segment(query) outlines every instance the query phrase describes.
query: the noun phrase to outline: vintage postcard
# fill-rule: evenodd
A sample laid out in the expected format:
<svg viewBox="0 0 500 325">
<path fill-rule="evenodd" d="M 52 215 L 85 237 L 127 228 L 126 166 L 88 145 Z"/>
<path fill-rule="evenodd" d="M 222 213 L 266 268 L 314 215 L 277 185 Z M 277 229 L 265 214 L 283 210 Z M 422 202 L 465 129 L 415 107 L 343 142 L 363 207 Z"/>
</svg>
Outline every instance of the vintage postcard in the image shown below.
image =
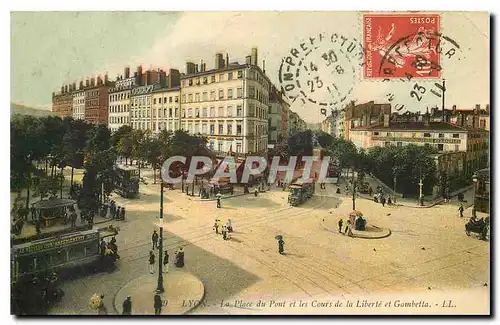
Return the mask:
<svg viewBox="0 0 500 325">
<path fill-rule="evenodd" d="M 10 142 L 11 241 L 10 252 L 11 314 L 22 315 L 491 315 L 490 194 L 490 19 L 488 12 L 370 12 L 11 12 L 11 95 Z"/>
</svg>

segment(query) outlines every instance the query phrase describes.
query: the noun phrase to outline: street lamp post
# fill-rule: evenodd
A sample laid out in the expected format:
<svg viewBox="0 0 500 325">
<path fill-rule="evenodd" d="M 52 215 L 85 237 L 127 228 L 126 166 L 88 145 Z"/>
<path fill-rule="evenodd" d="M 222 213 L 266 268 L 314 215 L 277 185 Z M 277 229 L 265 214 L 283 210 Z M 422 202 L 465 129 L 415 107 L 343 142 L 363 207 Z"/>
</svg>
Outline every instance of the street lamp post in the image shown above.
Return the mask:
<svg viewBox="0 0 500 325">
<path fill-rule="evenodd" d="M 356 180 L 353 180 L 353 190 L 352 194 L 353 193 L 352 197 L 353 205 L 353 210 L 355 210 L 355 204 L 356 188 Z"/>
<path fill-rule="evenodd" d="M 476 190 L 478 179 L 476 173 L 475 175 L 474 173 L 472 178 L 474 183 L 473 188 L 473 199 L 472 197 L 473 203 L 473 207 L 472 212 L 473 210 L 473 216 L 475 216 L 476 208 Z"/>
<path fill-rule="evenodd" d="M 160 225 L 159 246 L 159 256 L 158 260 L 159 264 L 159 270 L 157 287 L 157 291 L 162 292 L 164 292 L 163 281 L 163 274 L 162 265 L 163 259 L 162 261 L 163 255 L 163 190 L 164 192 L 163 182 L 161 182 L 160 189 Z"/>
<path fill-rule="evenodd" d="M 420 178 L 420 180 L 418 184 L 419 186 L 419 202 L 422 207 L 423 205 L 423 185 L 422 178 Z"/>
</svg>

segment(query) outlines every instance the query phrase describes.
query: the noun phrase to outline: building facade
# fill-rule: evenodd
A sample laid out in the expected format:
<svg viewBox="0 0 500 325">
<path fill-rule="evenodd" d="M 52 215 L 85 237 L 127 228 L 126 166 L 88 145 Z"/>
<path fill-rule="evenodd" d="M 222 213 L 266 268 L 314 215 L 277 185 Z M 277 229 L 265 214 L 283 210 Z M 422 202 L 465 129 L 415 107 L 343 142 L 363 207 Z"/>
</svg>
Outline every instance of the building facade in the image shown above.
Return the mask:
<svg viewBox="0 0 500 325">
<path fill-rule="evenodd" d="M 392 117 L 393 121 L 391 123 L 389 114 L 384 114 L 384 122 L 376 125 L 356 127 L 350 130 L 351 141 L 358 147 L 366 149 L 378 146 L 388 146 L 392 145 L 400 147 L 409 144 L 423 145 L 433 147 L 440 153 L 461 152 L 464 160 L 464 171 L 466 178 L 477 170 L 488 166 L 489 160 L 489 132 L 475 128 L 467 128 L 444 122 L 431 122 L 431 115 L 427 113 L 423 115 L 412 115 L 408 118 L 402 118 Z"/>
<path fill-rule="evenodd" d="M 443 115 L 443 111 L 435 107 L 431 109 L 431 119 L 434 121 L 442 121 L 457 125 L 463 127 L 476 128 L 484 130 L 489 131 L 490 127 L 490 109 L 489 104 L 484 107 L 486 108 L 481 108 L 479 104 L 476 104 L 474 109 L 458 109 L 456 105 L 453 105 L 452 109 L 445 109 Z"/>
<path fill-rule="evenodd" d="M 338 122 L 339 124 L 339 133 L 343 133 L 343 137 L 347 140 L 351 140 L 350 131 L 351 129 L 359 127 L 367 127 L 372 125 L 376 125 L 382 122 L 385 114 L 391 114 L 391 104 L 376 104 L 372 101 L 366 103 L 357 105 L 353 102 L 349 103 L 344 109 L 343 116 L 339 116 Z"/>
<path fill-rule="evenodd" d="M 96 78 L 91 78 L 89 87 L 85 89 L 85 121 L 91 124 L 102 125 L 108 125 L 109 89 L 114 85 L 109 82 L 106 74 L 103 81 L 100 75 Z"/>
<path fill-rule="evenodd" d="M 62 118 L 67 117 L 71 117 L 73 114 L 73 102 L 72 85 L 65 85 L 61 87 L 60 92 L 52 92 L 52 111 L 58 116 Z"/>
<path fill-rule="evenodd" d="M 73 92 L 73 106 L 72 113 L 73 119 L 78 120 L 84 120 L 85 118 L 85 91 L 83 85 L 83 81 L 81 81 L 79 85 L 79 88 Z"/>
<path fill-rule="evenodd" d="M 287 104 L 283 98 L 283 94 L 273 86 L 271 86 L 271 89 L 269 105 L 268 133 L 268 142 L 269 146 L 274 146 L 282 144 L 286 139 L 283 135 L 283 115 L 284 117 L 283 111 L 287 110 L 286 105 Z"/>
<path fill-rule="evenodd" d="M 207 71 L 205 63 L 201 63 L 200 68 L 192 62 L 188 62 L 186 68 L 187 73 L 181 76 L 181 128 L 191 134 L 202 134 L 208 137 L 210 148 L 220 154 L 234 153 L 239 154 L 259 154 L 267 151 L 268 137 L 268 114 L 270 82 L 266 75 L 257 65 L 257 50 L 252 48 L 252 55 L 248 56 L 246 64 L 229 63 L 229 56 L 224 60 L 222 54 L 218 53 L 215 58 L 215 68 Z"/>
<path fill-rule="evenodd" d="M 138 84 L 139 80 L 137 73 L 133 76 L 130 75 L 130 68 L 126 67 L 122 76 L 117 77 L 114 86 L 109 89 L 109 105 L 108 128 L 113 132 L 117 131 L 122 125 L 130 125 L 131 122 L 130 117 L 130 100 L 132 88 Z"/>
<path fill-rule="evenodd" d="M 180 87 L 164 87 L 156 89 L 152 93 L 153 104 L 152 105 L 152 129 L 155 134 L 159 134 L 162 130 L 175 131 L 180 129 L 181 118 L 180 93 Z"/>
</svg>

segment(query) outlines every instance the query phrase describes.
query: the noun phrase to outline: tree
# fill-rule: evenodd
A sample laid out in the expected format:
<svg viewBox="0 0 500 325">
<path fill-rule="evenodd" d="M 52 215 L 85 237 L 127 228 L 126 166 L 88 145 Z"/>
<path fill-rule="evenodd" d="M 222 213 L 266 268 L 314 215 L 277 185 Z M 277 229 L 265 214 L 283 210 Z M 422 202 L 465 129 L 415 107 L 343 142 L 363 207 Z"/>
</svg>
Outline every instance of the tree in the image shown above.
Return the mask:
<svg viewBox="0 0 500 325">
<path fill-rule="evenodd" d="M 152 138 L 147 138 L 144 143 L 143 148 L 143 153 L 142 158 L 146 161 L 152 165 L 153 170 L 154 184 L 156 184 L 156 169 L 162 167 L 160 166 L 161 160 L 161 144 L 160 139 Z"/>
<path fill-rule="evenodd" d="M 396 180 L 399 190 L 405 194 L 417 194 L 419 190 L 418 184 L 421 177 L 424 181 L 424 193 L 432 192 L 433 187 L 436 183 L 436 168 L 433 159 L 428 156 L 435 150 L 421 146 L 412 145 L 408 145 L 403 147 L 397 147 L 393 146 L 385 147 L 377 147 L 371 148 L 368 152 L 369 159 L 373 162 L 373 166 L 372 171 L 374 175 L 386 184 L 390 184 L 394 187 Z"/>
<path fill-rule="evenodd" d="M 84 153 L 85 155 L 84 165 L 85 171 L 83 179 L 82 196 L 82 206 L 91 211 L 97 212 L 100 200 L 112 190 L 112 180 L 114 176 L 114 164 L 116 160 L 116 151 L 111 145 L 109 129 L 103 125 L 96 125 L 90 129 Z M 104 188 L 104 193 L 101 192 Z"/>
</svg>

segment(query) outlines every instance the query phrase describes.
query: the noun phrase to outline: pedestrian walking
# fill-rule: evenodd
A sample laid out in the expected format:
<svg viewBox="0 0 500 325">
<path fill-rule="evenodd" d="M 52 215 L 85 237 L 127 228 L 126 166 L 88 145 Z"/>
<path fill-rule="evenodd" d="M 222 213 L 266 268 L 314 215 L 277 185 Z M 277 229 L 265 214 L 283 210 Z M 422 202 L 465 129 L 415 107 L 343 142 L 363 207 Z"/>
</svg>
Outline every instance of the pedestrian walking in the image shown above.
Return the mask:
<svg viewBox="0 0 500 325">
<path fill-rule="evenodd" d="M 162 306 L 162 300 L 160 294 L 159 296 L 160 292 L 161 291 L 157 290 L 155 295 L 154 298 L 154 305 L 155 315 L 159 315 L 161 314 Z"/>
<path fill-rule="evenodd" d="M 216 218 L 213 228 L 215 231 L 217 236 L 219 233 L 219 224 L 217 219 Z"/>
<path fill-rule="evenodd" d="M 184 252 L 182 247 L 180 247 L 176 254 L 176 258 L 175 265 L 180 268 L 184 267 Z"/>
<path fill-rule="evenodd" d="M 257 197 L 258 196 L 258 192 L 259 192 L 258 188 L 255 188 L 254 191 L 254 196 Z"/>
<path fill-rule="evenodd" d="M 104 304 L 104 295 L 101 295 L 100 298 L 100 303 L 98 307 L 98 315 L 107 315 L 107 309 L 105 305 Z"/>
<path fill-rule="evenodd" d="M 125 219 L 125 207 L 122 207 L 120 217 L 120 219 L 124 221 Z"/>
<path fill-rule="evenodd" d="M 169 258 L 168 251 L 165 250 L 163 260 L 163 273 L 168 273 L 169 269 Z"/>
<path fill-rule="evenodd" d="M 392 205 L 392 203 L 391 196 L 388 196 L 387 203 L 388 205 Z"/>
<path fill-rule="evenodd" d="M 153 251 L 157 246 L 158 240 L 158 234 L 155 229 L 154 231 L 151 238 L 152 240 L 152 247 Z"/>
<path fill-rule="evenodd" d="M 149 268 L 150 274 L 153 274 L 154 272 L 155 256 L 153 252 L 154 251 L 150 251 L 149 260 Z"/>
<path fill-rule="evenodd" d="M 229 231 L 230 233 L 233 232 L 232 223 L 231 219 L 228 219 L 227 224 L 228 233 Z"/>
<path fill-rule="evenodd" d="M 41 234 L 41 222 L 40 217 L 36 219 L 35 225 L 36 229 L 36 233 L 37 235 Z"/>
<path fill-rule="evenodd" d="M 384 198 L 382 195 L 381 202 L 381 203 L 384 208 L 386 201 L 385 196 Z"/>
<path fill-rule="evenodd" d="M 227 240 L 227 228 L 225 224 L 223 227 L 222 225 L 222 235 L 224 240 Z"/>
<path fill-rule="evenodd" d="M 221 208 L 221 195 L 219 192 L 217 195 L 217 208 Z"/>
<path fill-rule="evenodd" d="M 460 218 L 463 218 L 463 214 L 464 208 L 462 204 L 461 204 L 458 210 L 460 215 Z"/>
<path fill-rule="evenodd" d="M 341 218 L 338 223 L 339 231 L 339 233 L 343 233 L 342 232 L 343 219 Z"/>
<path fill-rule="evenodd" d="M 105 252 L 107 247 L 106 243 L 102 237 L 99 247 L 100 251 L 100 255 L 103 256 L 105 255 Z"/>
<path fill-rule="evenodd" d="M 279 254 L 283 255 L 284 253 L 284 242 L 282 238 L 280 237 L 278 240 L 278 246 Z"/>
<path fill-rule="evenodd" d="M 127 296 L 125 301 L 123 303 L 123 308 L 122 315 L 131 315 L 132 307 L 131 296 Z"/>
<path fill-rule="evenodd" d="M 351 221 L 349 220 L 347 220 L 347 222 L 345 230 L 344 235 L 346 235 L 350 229 Z"/>
</svg>

